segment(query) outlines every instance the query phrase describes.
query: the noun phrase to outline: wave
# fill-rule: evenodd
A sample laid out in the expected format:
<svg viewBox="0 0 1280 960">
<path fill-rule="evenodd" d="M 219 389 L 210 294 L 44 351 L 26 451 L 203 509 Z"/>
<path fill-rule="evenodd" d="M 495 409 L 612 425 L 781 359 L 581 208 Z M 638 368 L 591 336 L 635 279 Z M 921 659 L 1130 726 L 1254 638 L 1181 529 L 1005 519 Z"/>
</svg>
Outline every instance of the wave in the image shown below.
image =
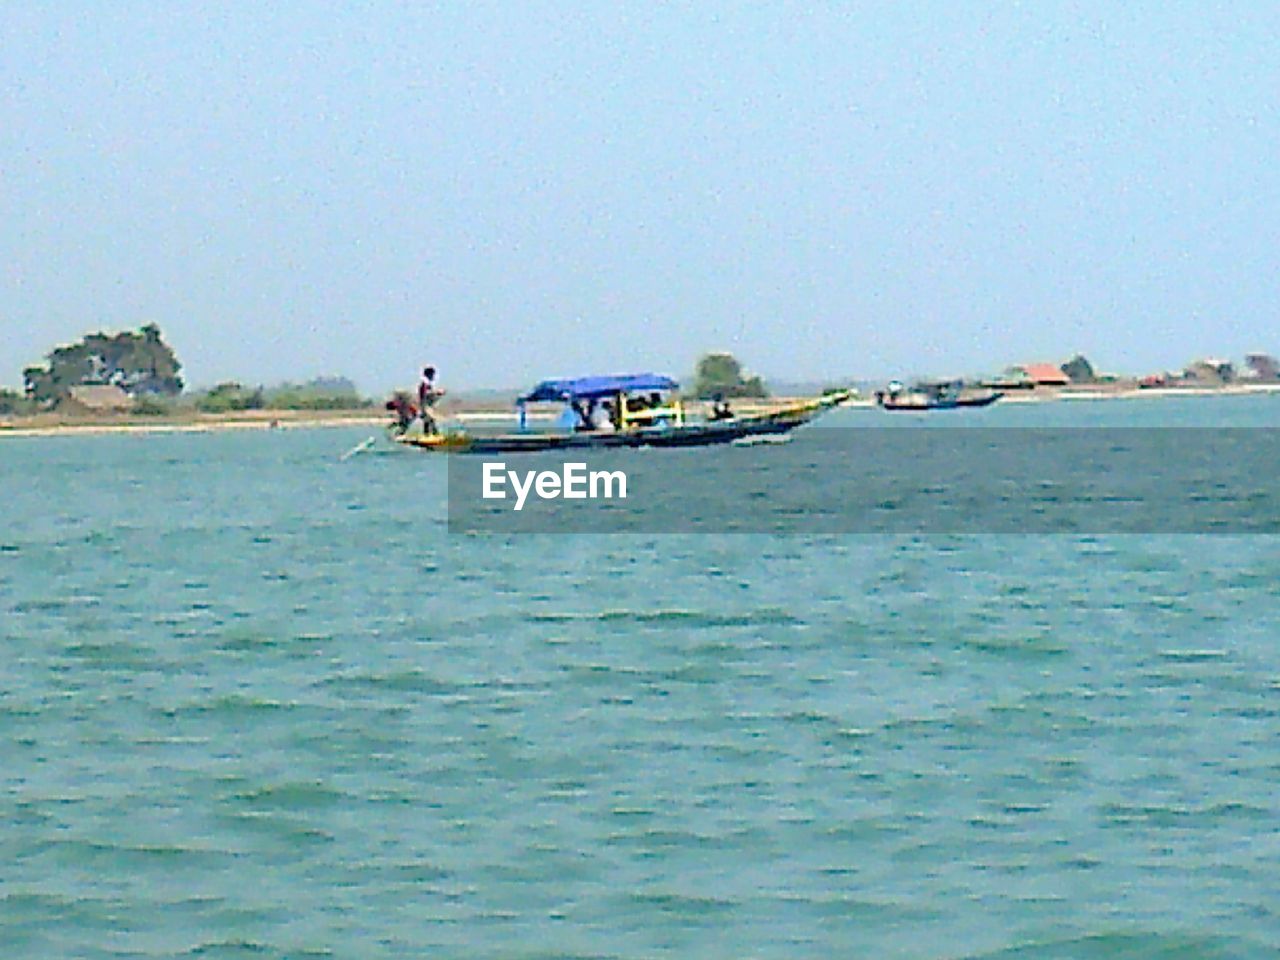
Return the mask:
<svg viewBox="0 0 1280 960">
<path fill-rule="evenodd" d="M 367 673 L 345 674 L 327 678 L 317 682 L 316 686 L 335 690 L 374 693 L 382 691 L 421 693 L 431 695 L 447 695 L 457 693 L 463 685 L 438 679 L 419 669 L 410 669 L 387 673 Z"/>
<path fill-rule="evenodd" d="M 1273 817 L 1273 811 L 1269 808 L 1238 801 L 1220 801 L 1197 806 L 1158 804 L 1138 805 L 1110 803 L 1104 805 L 1098 810 L 1108 823 L 1117 825 L 1138 823 L 1156 826 L 1188 826 L 1222 820 L 1268 821 Z"/>
<path fill-rule="evenodd" d="M 333 957 L 330 951 L 283 951 L 257 940 L 234 938 L 209 941 L 197 945 L 178 955 L 193 958 L 224 960 L 270 956 L 311 957 Z"/>
<path fill-rule="evenodd" d="M 969 649 L 984 653 L 1021 658 L 1043 658 L 1063 656 L 1071 652 L 1067 644 L 1043 635 L 1039 635 L 1010 637 L 990 636 L 979 638 L 966 638 L 961 644 Z"/>
<path fill-rule="evenodd" d="M 1230 655 L 1224 650 L 1204 648 L 1206 649 L 1168 649 L 1158 651 L 1158 656 L 1169 661 L 1184 663 L 1193 663 L 1210 662 L 1225 659 Z"/>
<path fill-rule="evenodd" d="M 34 847 L 59 862 L 68 865 L 93 863 L 104 865 L 129 863 L 138 866 L 150 864 L 162 869 L 176 867 L 178 861 L 200 861 L 210 865 L 236 859 L 239 855 L 236 851 L 223 848 L 187 845 L 178 843 L 116 843 L 105 841 L 82 839 L 47 839 L 38 842 Z"/>
<path fill-rule="evenodd" d="M 102 602 L 100 597 L 88 595 L 70 595 L 72 596 L 33 599 L 19 602 L 13 608 L 16 613 L 60 613 L 71 610 L 93 608 L 99 606 Z"/>
<path fill-rule="evenodd" d="M 709 895 L 697 895 L 656 891 L 632 893 L 629 898 L 632 902 L 668 915 L 696 917 L 733 911 L 742 904 L 738 899 L 717 897 Z"/>
<path fill-rule="evenodd" d="M 555 623 L 592 622 L 606 624 L 624 624 L 691 627 L 695 628 L 746 627 L 762 625 L 803 625 L 803 620 L 779 608 L 764 608 L 760 610 L 738 614 L 719 614 L 702 611 L 675 609 L 652 611 L 613 610 L 600 612 L 569 612 L 533 613 L 525 616 L 528 621 L 543 623 Z"/>
<path fill-rule="evenodd" d="M 1256 957 L 1274 957 L 1275 953 L 1270 946 L 1241 938 L 1190 933 L 1123 932 L 1093 934 L 1070 938 L 1026 943 L 989 952 L 965 955 L 964 960 L 1243 960 Z"/>
<path fill-rule="evenodd" d="M 255 716 L 304 712 L 329 712 L 328 708 L 317 704 L 240 694 L 226 694 L 200 700 L 196 700 L 174 705 L 154 708 L 162 715 L 169 718 L 189 716 L 233 716 L 240 715 Z"/>
<path fill-rule="evenodd" d="M 329 787 L 319 781 L 292 781 L 280 783 L 269 784 L 231 794 L 227 799 L 238 805 L 256 809 L 313 809 L 333 806 L 354 799 L 352 795 Z"/>
</svg>

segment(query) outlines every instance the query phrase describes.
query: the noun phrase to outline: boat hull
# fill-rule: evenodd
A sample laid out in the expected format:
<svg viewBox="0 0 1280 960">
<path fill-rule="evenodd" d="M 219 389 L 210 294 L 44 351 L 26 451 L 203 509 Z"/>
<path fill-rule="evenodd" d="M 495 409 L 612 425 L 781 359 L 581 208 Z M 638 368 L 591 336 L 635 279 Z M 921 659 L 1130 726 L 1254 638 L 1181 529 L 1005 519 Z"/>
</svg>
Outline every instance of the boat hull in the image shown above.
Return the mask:
<svg viewBox="0 0 1280 960">
<path fill-rule="evenodd" d="M 945 410 L 986 407 L 996 402 L 1003 394 L 996 393 L 984 396 L 953 399 L 927 400 L 894 400 L 886 397 L 879 403 L 882 409 L 890 411 L 922 411 Z"/>
<path fill-rule="evenodd" d="M 485 454 L 616 448 L 709 446 L 729 443 L 751 437 L 786 434 L 809 419 L 798 419 L 698 424 L 667 428 L 651 428 L 615 433 L 583 433 L 565 434 L 537 433 L 488 436 L 470 436 L 457 438 L 409 437 L 397 438 L 402 444 L 440 452 Z"/>
<path fill-rule="evenodd" d="M 844 392 L 763 415 L 680 425 L 651 427 L 616 432 L 522 433 L 491 435 L 448 434 L 444 435 L 407 435 L 394 438 L 400 444 L 434 452 L 484 454 L 641 447 L 691 447 L 720 445 L 751 438 L 784 435 L 813 419 L 816 415 L 848 398 L 850 394 Z"/>
</svg>

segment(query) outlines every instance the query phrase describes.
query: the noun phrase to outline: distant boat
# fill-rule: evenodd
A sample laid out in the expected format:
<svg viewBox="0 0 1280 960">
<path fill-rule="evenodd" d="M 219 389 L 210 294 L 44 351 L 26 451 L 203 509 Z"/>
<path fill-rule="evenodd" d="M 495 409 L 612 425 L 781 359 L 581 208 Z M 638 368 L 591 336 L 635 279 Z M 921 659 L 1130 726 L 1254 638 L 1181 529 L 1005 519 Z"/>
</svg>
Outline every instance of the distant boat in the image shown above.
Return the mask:
<svg viewBox="0 0 1280 960">
<path fill-rule="evenodd" d="M 918 384 L 911 388 L 905 388 L 899 381 L 890 382 L 887 390 L 875 392 L 876 403 L 883 409 L 891 411 L 923 411 L 986 407 L 994 403 L 1004 395 L 1000 392 L 987 390 L 979 392 L 968 391 L 962 381 L 949 381 Z"/>
<path fill-rule="evenodd" d="M 464 431 L 429 434 L 404 433 L 393 437 L 397 443 L 429 451 L 481 454 L 628 447 L 683 447 L 718 445 L 747 439 L 782 436 L 853 396 L 851 390 L 836 391 L 763 413 L 737 416 L 725 402 L 718 402 L 709 418 L 689 418 L 678 395 L 678 383 L 671 378 L 650 373 L 543 381 L 517 401 L 520 427 L 519 432 L 500 434 L 469 433 Z M 526 430 L 525 406 L 537 402 L 553 402 L 563 404 L 562 427 L 555 431 Z M 600 413 L 605 415 L 608 426 L 598 420 Z"/>
</svg>

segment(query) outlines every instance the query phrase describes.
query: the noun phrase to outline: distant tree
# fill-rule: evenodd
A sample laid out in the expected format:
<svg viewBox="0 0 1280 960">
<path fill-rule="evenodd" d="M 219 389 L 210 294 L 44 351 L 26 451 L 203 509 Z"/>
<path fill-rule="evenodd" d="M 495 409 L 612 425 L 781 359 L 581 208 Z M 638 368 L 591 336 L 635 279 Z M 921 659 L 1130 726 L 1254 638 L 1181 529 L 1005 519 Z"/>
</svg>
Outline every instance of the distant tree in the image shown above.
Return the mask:
<svg viewBox="0 0 1280 960">
<path fill-rule="evenodd" d="M 1252 377 L 1259 380 L 1268 381 L 1274 381 L 1280 378 L 1280 365 L 1274 356 L 1258 353 L 1247 355 L 1246 364 Z"/>
<path fill-rule="evenodd" d="M 197 409 L 206 413 L 222 413 L 261 409 L 265 406 L 264 390 L 260 387 L 250 389 L 236 382 L 225 382 L 197 397 L 195 404 Z"/>
<path fill-rule="evenodd" d="M 695 374 L 694 390 L 695 396 L 701 399 L 709 399 L 717 395 L 727 398 L 763 398 L 768 396 L 768 390 L 759 376 L 744 377 L 741 365 L 733 355 L 726 353 L 711 353 L 703 356 L 698 362 Z"/>
<path fill-rule="evenodd" d="M 31 400 L 17 391 L 0 388 L 0 415 L 11 415 L 28 413 L 32 411 L 33 404 Z"/>
<path fill-rule="evenodd" d="M 1192 380 L 1209 385 L 1219 385 L 1229 383 L 1235 380 L 1235 369 L 1232 363 L 1225 360 L 1207 358 L 1191 363 L 1184 371 L 1184 379 Z"/>
<path fill-rule="evenodd" d="M 138 398 L 131 409 L 132 414 L 143 416 L 166 416 L 174 411 L 171 402 L 151 394 Z"/>
<path fill-rule="evenodd" d="M 1077 354 L 1067 362 L 1061 365 L 1061 371 L 1075 383 L 1091 383 L 1096 381 L 1097 376 L 1094 368 L 1088 359 L 1081 354 Z"/>
<path fill-rule="evenodd" d="M 348 377 L 337 375 L 316 377 L 302 385 L 303 388 L 331 395 L 343 395 L 358 396 L 359 392 L 354 382 Z"/>
<path fill-rule="evenodd" d="M 155 324 L 147 324 L 135 332 L 129 331 L 114 335 L 95 333 L 74 344 L 56 348 L 47 355 L 45 364 L 32 366 L 23 371 L 27 395 L 38 403 L 53 403 L 66 398 L 72 387 L 83 385 L 115 385 L 135 396 L 145 395 L 174 396 L 182 392 L 181 366 L 171 348 L 164 341 L 160 330 Z"/>
<path fill-rule="evenodd" d="M 265 405 L 274 409 L 307 410 L 335 410 L 358 409 L 368 406 L 370 402 L 361 397 L 354 383 L 346 377 L 319 377 L 303 384 L 284 384 L 266 392 Z"/>
</svg>

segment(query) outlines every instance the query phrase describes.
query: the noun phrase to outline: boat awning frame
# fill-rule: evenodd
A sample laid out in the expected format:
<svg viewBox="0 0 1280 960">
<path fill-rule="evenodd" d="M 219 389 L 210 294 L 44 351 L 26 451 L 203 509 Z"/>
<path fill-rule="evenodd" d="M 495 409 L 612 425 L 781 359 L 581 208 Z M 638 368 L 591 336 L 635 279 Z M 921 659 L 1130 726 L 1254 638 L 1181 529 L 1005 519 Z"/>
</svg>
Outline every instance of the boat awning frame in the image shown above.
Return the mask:
<svg viewBox="0 0 1280 960">
<path fill-rule="evenodd" d="M 530 392 L 519 399 L 519 403 L 534 402 L 564 402 L 583 399 L 601 399 L 618 395 L 639 392 L 669 391 L 678 389 L 679 383 L 671 377 L 649 373 L 605 376 L 545 380 L 536 385 Z"/>
</svg>

